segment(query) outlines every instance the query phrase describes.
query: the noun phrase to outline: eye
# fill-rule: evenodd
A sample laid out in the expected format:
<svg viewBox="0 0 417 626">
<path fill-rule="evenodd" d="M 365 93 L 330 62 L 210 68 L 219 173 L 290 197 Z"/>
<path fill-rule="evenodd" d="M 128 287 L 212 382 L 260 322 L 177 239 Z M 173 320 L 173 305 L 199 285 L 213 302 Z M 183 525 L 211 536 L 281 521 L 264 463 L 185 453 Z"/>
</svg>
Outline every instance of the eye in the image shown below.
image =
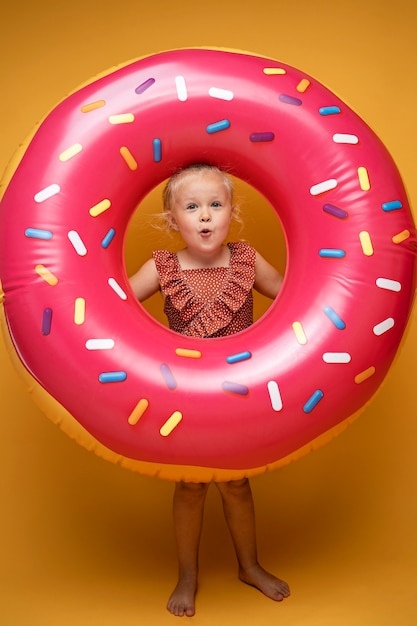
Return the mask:
<svg viewBox="0 0 417 626">
<path fill-rule="evenodd" d="M 193 203 L 191 203 L 187 205 L 186 209 L 189 210 L 193 210 L 197 208 L 197 205 Z"/>
<path fill-rule="evenodd" d="M 215 201 L 213 202 L 212 203 L 212 207 L 217 208 L 221 207 L 221 203 L 219 201 Z"/>
</svg>

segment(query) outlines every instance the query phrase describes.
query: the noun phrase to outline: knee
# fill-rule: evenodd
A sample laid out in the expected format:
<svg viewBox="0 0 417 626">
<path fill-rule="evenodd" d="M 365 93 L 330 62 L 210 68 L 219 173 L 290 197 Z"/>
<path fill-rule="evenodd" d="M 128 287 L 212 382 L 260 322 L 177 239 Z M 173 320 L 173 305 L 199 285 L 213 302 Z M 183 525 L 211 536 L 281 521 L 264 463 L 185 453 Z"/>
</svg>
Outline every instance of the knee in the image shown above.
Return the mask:
<svg viewBox="0 0 417 626">
<path fill-rule="evenodd" d="M 175 491 L 177 497 L 197 500 L 205 498 L 209 485 L 208 483 L 197 483 L 185 482 L 181 481 L 177 483 L 176 482 Z"/>
<path fill-rule="evenodd" d="M 251 495 L 251 490 L 249 481 L 246 477 L 242 479 L 216 483 L 218 489 L 223 498 L 236 497 L 240 498 L 246 495 Z"/>
</svg>

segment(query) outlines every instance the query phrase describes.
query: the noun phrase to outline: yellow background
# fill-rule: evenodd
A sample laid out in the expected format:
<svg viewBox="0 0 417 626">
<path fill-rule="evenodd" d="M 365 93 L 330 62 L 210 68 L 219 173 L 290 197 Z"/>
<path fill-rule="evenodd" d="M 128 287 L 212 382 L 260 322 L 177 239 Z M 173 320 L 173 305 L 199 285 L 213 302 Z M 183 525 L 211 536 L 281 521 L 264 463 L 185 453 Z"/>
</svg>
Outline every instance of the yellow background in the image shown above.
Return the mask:
<svg viewBox="0 0 417 626">
<path fill-rule="evenodd" d="M 193 0 L 169 1 L 49 0 L 8 0 L 2 3 L 0 53 L 1 80 L 0 117 L 1 122 L 0 167 L 2 171 L 18 145 L 48 111 L 78 85 L 118 63 L 166 49 L 194 46 L 237 48 L 272 57 L 306 71 L 335 91 L 373 127 L 392 153 L 404 178 L 412 203 L 417 204 L 417 179 L 415 175 L 416 117 L 417 8 L 414 0 L 289 1 L 273 0 L 211 0 L 206 4 Z M 293 597 L 278 605 L 237 581 L 234 557 L 214 489 L 209 494 L 201 553 L 201 580 L 196 616 L 191 621 L 202 626 L 218 624 L 307 626 L 414 626 L 417 622 L 417 485 L 416 318 L 414 311 L 400 355 L 375 400 L 345 433 L 318 451 L 277 472 L 252 480 L 258 519 L 259 549 L 263 564 L 290 582 Z M 36 409 L 5 354 L 1 342 L 1 412 L 0 623 L 5 626 L 164 625 L 177 620 L 163 608 L 175 579 L 176 567 L 171 524 L 171 484 L 130 473 L 100 460 L 69 440 Z"/>
</svg>

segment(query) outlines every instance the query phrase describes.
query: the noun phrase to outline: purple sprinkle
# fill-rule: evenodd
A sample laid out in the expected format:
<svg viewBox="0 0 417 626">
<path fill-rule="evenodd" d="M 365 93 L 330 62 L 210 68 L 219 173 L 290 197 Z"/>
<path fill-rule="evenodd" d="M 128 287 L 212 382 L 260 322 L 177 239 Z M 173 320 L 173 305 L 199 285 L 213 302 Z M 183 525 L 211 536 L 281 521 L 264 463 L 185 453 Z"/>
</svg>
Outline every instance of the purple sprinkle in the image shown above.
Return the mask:
<svg viewBox="0 0 417 626">
<path fill-rule="evenodd" d="M 137 94 L 141 94 L 144 92 L 155 83 L 155 79 L 153 78 L 149 78 L 141 84 L 135 89 L 135 91 Z"/>
<path fill-rule="evenodd" d="M 223 381 L 222 386 L 223 390 L 226 391 L 237 394 L 242 395 L 248 395 L 249 391 L 248 387 L 244 385 L 228 381 Z"/>
<path fill-rule="evenodd" d="M 51 331 L 52 317 L 52 310 L 51 308 L 47 308 L 43 310 L 42 323 L 42 334 L 45 335 L 49 335 Z"/>
<path fill-rule="evenodd" d="M 324 204 L 323 209 L 323 211 L 336 217 L 342 219 L 344 219 L 348 217 L 348 212 L 343 209 L 340 208 L 331 204 Z"/>
<path fill-rule="evenodd" d="M 259 132 L 255 133 L 250 134 L 250 141 L 253 142 L 269 142 L 274 140 L 275 136 L 276 135 L 272 132 Z"/>
<path fill-rule="evenodd" d="M 302 105 L 302 100 L 285 94 L 280 94 L 279 99 L 282 103 L 298 106 Z"/>
<path fill-rule="evenodd" d="M 160 366 L 160 370 L 165 381 L 169 389 L 175 389 L 177 385 L 176 381 L 168 365 L 167 364 L 163 364 Z"/>
</svg>

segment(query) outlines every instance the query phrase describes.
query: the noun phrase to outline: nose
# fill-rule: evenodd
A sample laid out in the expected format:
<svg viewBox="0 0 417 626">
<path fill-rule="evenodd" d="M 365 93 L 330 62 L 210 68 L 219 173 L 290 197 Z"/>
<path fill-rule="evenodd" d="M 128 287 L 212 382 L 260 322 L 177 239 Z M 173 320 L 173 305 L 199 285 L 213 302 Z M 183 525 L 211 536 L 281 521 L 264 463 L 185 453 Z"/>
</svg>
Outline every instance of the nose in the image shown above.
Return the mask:
<svg viewBox="0 0 417 626">
<path fill-rule="evenodd" d="M 200 221 L 203 222 L 210 222 L 211 220 L 211 215 L 208 209 L 204 208 L 206 209 L 203 209 L 200 215 Z"/>
</svg>

